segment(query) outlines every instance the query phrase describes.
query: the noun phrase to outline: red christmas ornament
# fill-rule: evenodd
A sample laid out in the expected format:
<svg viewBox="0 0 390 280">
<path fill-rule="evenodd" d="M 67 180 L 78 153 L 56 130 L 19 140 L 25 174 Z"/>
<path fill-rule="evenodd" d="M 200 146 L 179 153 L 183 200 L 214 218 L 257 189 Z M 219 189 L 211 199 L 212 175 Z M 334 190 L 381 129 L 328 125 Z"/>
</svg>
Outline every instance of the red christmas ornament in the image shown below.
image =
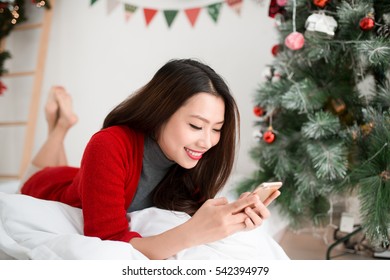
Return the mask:
<svg viewBox="0 0 390 280">
<path fill-rule="evenodd" d="M 374 19 L 370 16 L 367 16 L 360 20 L 359 25 L 362 30 L 367 31 L 374 29 L 375 23 Z"/>
<path fill-rule="evenodd" d="M 285 8 L 282 6 L 278 5 L 277 0 L 271 0 L 269 6 L 269 8 L 268 13 L 269 17 L 274 18 L 278 14 L 284 15 L 286 12 Z"/>
<path fill-rule="evenodd" d="M 290 33 L 285 39 L 285 45 L 292 50 L 297 50 L 302 48 L 304 44 L 305 40 L 303 34 L 300 33 L 295 31 L 295 32 Z"/>
<path fill-rule="evenodd" d="M 255 115 L 259 117 L 263 116 L 265 112 L 263 108 L 257 105 L 257 106 L 254 107 L 253 111 Z"/>
<path fill-rule="evenodd" d="M 1 80 L 0 82 L 0 96 L 4 94 L 3 93 L 7 90 L 7 88 L 3 82 Z"/>
<path fill-rule="evenodd" d="M 271 128 L 270 130 L 266 131 L 263 135 L 263 139 L 266 143 L 270 144 L 274 142 L 276 137 L 276 136 L 272 130 Z"/>
<path fill-rule="evenodd" d="M 313 0 L 313 4 L 320 8 L 324 8 L 329 2 L 331 0 Z"/>
<path fill-rule="evenodd" d="M 273 56 L 275 56 L 279 53 L 280 47 L 280 46 L 281 45 L 277 44 L 273 46 L 271 51 Z"/>
</svg>

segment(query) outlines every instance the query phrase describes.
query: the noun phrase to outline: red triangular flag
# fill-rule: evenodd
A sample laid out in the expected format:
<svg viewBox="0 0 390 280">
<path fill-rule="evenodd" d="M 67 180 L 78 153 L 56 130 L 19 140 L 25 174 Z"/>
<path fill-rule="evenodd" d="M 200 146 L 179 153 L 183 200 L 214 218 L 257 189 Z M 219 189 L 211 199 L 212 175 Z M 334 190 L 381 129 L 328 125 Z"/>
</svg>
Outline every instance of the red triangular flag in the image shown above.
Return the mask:
<svg viewBox="0 0 390 280">
<path fill-rule="evenodd" d="M 185 13 L 193 28 L 195 24 L 201 9 L 200 6 L 199 8 L 195 8 L 185 9 Z"/>
<path fill-rule="evenodd" d="M 144 14 L 147 27 L 148 26 L 156 14 L 158 10 L 154 9 L 152 9 L 144 8 Z"/>
<path fill-rule="evenodd" d="M 225 0 L 225 1 L 229 6 L 231 8 L 238 14 L 240 15 L 243 2 L 243 0 Z"/>
</svg>

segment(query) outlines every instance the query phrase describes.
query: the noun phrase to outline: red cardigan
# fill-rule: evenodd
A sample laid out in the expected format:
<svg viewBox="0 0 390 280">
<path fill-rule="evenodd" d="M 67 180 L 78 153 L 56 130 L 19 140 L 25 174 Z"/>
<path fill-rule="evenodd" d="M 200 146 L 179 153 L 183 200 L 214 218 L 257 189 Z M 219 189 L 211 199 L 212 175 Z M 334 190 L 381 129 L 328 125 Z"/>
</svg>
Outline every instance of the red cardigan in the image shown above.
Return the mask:
<svg viewBox="0 0 390 280">
<path fill-rule="evenodd" d="M 69 167 L 65 166 L 59 167 L 48 167 L 34 174 L 25 184 L 22 189 L 22 193 L 43 199 L 59 201 L 75 207 L 82 208 L 84 220 L 84 235 L 93 236 L 106 240 L 117 240 L 127 242 L 134 237 L 142 237 L 136 232 L 130 231 L 126 212 L 135 194 L 141 174 L 144 144 L 144 135 L 134 131 L 124 126 L 114 126 L 102 130 L 93 135 L 85 149 L 80 168 Z"/>
</svg>

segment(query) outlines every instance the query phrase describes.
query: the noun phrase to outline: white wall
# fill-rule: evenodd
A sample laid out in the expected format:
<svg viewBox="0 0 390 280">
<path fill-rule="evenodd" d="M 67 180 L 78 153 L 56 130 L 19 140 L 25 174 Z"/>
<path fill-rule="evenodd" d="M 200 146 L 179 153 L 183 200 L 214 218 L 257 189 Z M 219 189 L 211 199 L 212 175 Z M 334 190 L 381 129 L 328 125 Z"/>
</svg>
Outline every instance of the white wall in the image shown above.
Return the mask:
<svg viewBox="0 0 390 280">
<path fill-rule="evenodd" d="M 34 148 L 34 154 L 46 138 L 46 126 L 43 111 L 43 107 L 50 85 L 63 84 L 73 96 L 75 110 L 79 117 L 79 122 L 70 132 L 65 142 L 70 164 L 79 165 L 83 150 L 91 135 L 101 127 L 105 115 L 117 104 L 148 81 L 159 67 L 172 58 L 197 58 L 208 64 L 224 77 L 236 98 L 241 114 L 241 144 L 237 163 L 236 172 L 245 175 L 255 170 L 255 166 L 249 157 L 248 150 L 255 143 L 252 137 L 254 116 L 252 112 L 254 92 L 263 80 L 262 74 L 267 64 L 272 62 L 271 47 L 278 41 L 274 26 L 274 20 L 268 17 L 268 1 L 245 0 L 240 17 L 224 4 L 218 22 L 214 23 L 205 10 L 202 10 L 195 27 L 191 27 L 184 13 L 180 12 L 169 29 L 162 12 L 158 13 L 147 28 L 142 11 L 138 10 L 130 21 L 126 23 L 123 14 L 123 8 L 120 6 L 107 16 L 106 0 L 100 0 L 92 7 L 89 0 L 57 0 L 55 8 L 46 66 L 42 100 Z M 217 2 L 214 0 L 194 0 L 190 1 L 174 0 L 159 1 L 147 0 L 129 0 L 128 2 L 144 7 L 148 5 L 155 8 L 189 7 L 200 6 Z M 3 105 L 14 102 L 10 99 L 18 99 L 18 104 L 25 103 L 25 99 L 18 97 L 11 90 L 16 88 L 15 82 L 8 81 L 10 88 L 6 95 L 0 98 L 0 117 L 6 118 L 22 110 L 17 106 Z M 34 40 L 25 36 L 11 51 L 16 58 L 18 49 L 23 47 L 31 50 Z M 2 152 L 0 168 L 9 168 L 15 154 Z M 17 151 L 15 140 L 5 144 L 11 148 L 7 151 Z M 15 66 L 14 62 L 7 62 L 11 68 Z M 21 84 L 28 84 L 27 80 Z"/>
</svg>

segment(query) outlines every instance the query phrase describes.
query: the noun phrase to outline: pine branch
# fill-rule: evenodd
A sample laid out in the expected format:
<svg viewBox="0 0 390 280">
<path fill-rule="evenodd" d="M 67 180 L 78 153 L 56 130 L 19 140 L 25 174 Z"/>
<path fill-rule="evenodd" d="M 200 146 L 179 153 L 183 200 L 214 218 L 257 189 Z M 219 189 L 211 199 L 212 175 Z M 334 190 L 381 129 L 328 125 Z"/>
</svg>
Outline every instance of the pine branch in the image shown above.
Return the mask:
<svg viewBox="0 0 390 280">
<path fill-rule="evenodd" d="M 340 126 L 339 119 L 333 115 L 327 112 L 320 112 L 315 113 L 314 115 L 308 115 L 309 121 L 303 125 L 302 129 L 302 133 L 306 138 L 313 139 L 326 139 L 337 134 L 340 130 Z"/>
<path fill-rule="evenodd" d="M 274 173 L 276 177 L 280 180 L 287 177 L 291 173 L 293 168 L 296 166 L 296 162 L 291 160 L 292 159 L 291 155 L 288 154 L 286 150 L 283 151 L 279 153 L 278 152 L 278 157 L 277 157 L 275 162 Z"/>
<path fill-rule="evenodd" d="M 323 104 L 326 99 L 326 95 L 322 93 L 315 85 L 315 84 L 308 79 L 305 79 L 301 81 L 292 85 L 289 91 L 284 94 L 282 98 L 282 106 L 287 109 L 293 110 L 297 110 L 301 114 L 311 112 L 315 110 L 320 109 L 323 105 Z"/>
<path fill-rule="evenodd" d="M 254 99 L 255 104 L 260 104 L 260 105 L 268 110 L 272 110 L 274 108 L 278 108 L 281 104 L 281 100 L 280 96 L 283 92 L 287 91 L 291 84 L 291 82 L 283 80 L 280 81 L 276 82 L 268 82 L 263 85 L 257 90 L 257 94 Z"/>
<path fill-rule="evenodd" d="M 359 196 L 361 203 L 360 211 L 362 219 L 363 228 L 372 244 L 379 247 L 384 246 L 389 246 L 390 212 L 390 112 L 379 113 L 369 107 L 366 111 L 366 120 L 370 125 L 370 130 L 362 133 L 362 138 L 358 143 L 363 151 L 365 151 L 365 156 L 360 162 L 356 162 L 349 177 L 349 182 L 359 187 Z"/>
<path fill-rule="evenodd" d="M 318 178 L 328 180 L 333 180 L 340 179 L 346 176 L 348 163 L 347 158 L 347 149 L 345 145 L 341 142 L 329 141 L 323 141 L 320 143 L 312 143 L 307 146 L 307 151 L 311 158 Z"/>
<path fill-rule="evenodd" d="M 368 238 L 375 247 L 382 248 L 387 248 L 390 244 L 389 236 L 390 232 L 389 223 L 390 225 L 390 180 L 384 181 L 379 174 L 378 176 L 368 177 L 360 180 L 360 187 L 359 198 L 361 202 L 361 208 L 360 210 L 364 229 Z"/>
<path fill-rule="evenodd" d="M 310 159 L 304 158 L 302 161 L 302 165 L 299 166 L 294 174 L 294 179 L 297 186 L 297 196 L 304 197 L 309 200 L 313 200 L 317 196 L 321 194 L 320 190 L 322 189 L 322 181 L 318 180 L 316 173 L 311 164 Z"/>
<path fill-rule="evenodd" d="M 390 41 L 385 39 L 380 40 L 376 40 L 364 41 L 358 44 L 356 44 L 356 48 L 358 52 L 365 61 L 369 66 L 379 68 L 383 73 L 390 68 Z"/>
<path fill-rule="evenodd" d="M 379 108 L 383 108 L 387 111 L 390 107 L 390 82 L 388 79 L 383 85 L 379 86 L 377 94 L 374 98 L 373 103 L 375 107 Z"/>
<path fill-rule="evenodd" d="M 305 31 L 305 43 L 306 47 L 302 51 L 302 56 L 304 57 L 312 63 L 321 60 L 326 62 L 326 63 L 330 61 L 334 57 L 334 53 L 332 49 L 331 42 L 331 37 L 324 35 L 320 34 L 317 32 L 312 33 Z"/>
</svg>

